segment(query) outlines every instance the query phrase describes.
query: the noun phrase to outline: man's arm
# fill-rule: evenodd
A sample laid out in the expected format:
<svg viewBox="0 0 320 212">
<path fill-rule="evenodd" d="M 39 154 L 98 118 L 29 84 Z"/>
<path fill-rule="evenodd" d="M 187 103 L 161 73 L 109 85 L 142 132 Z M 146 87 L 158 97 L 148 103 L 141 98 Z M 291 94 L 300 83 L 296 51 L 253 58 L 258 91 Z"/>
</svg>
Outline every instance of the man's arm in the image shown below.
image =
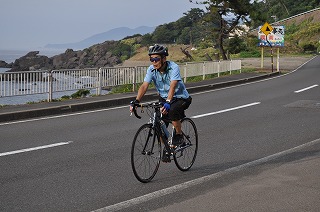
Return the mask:
<svg viewBox="0 0 320 212">
<path fill-rule="evenodd" d="M 167 100 L 172 100 L 175 92 L 175 89 L 178 83 L 178 80 L 172 80 L 170 83 L 170 88 L 168 94 Z"/>
<path fill-rule="evenodd" d="M 139 101 L 141 101 L 142 98 L 145 94 L 148 88 L 149 84 L 148 82 L 143 82 L 143 83 L 140 87 L 138 91 L 138 93 L 136 99 Z"/>
<path fill-rule="evenodd" d="M 138 93 L 136 99 L 137 100 L 140 102 L 142 98 L 146 92 L 148 88 L 149 84 L 148 82 L 143 82 L 143 83 L 140 87 L 138 91 Z M 130 111 L 133 112 L 133 105 L 130 104 Z"/>
</svg>

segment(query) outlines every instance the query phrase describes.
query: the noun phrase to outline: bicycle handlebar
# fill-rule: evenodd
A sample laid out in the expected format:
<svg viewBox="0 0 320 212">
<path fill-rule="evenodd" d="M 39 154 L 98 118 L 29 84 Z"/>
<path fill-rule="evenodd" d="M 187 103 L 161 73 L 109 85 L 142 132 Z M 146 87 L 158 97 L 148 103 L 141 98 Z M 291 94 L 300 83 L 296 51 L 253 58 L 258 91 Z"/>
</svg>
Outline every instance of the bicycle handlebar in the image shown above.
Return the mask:
<svg viewBox="0 0 320 212">
<path fill-rule="evenodd" d="M 141 119 L 141 115 L 140 117 L 137 113 L 136 107 L 141 107 L 141 104 L 137 103 L 135 103 L 132 107 L 134 108 L 132 109 L 134 113 L 135 116 L 139 119 Z"/>
<path fill-rule="evenodd" d="M 135 103 L 132 107 L 134 108 L 132 109 L 135 116 L 139 119 L 141 119 L 141 116 L 138 115 L 137 112 L 136 108 L 139 107 L 143 108 L 144 107 L 148 108 L 150 107 L 155 109 L 157 108 L 161 108 L 163 106 L 162 103 L 158 102 L 154 102 L 150 103 L 147 103 L 143 104 L 139 103 Z"/>
</svg>

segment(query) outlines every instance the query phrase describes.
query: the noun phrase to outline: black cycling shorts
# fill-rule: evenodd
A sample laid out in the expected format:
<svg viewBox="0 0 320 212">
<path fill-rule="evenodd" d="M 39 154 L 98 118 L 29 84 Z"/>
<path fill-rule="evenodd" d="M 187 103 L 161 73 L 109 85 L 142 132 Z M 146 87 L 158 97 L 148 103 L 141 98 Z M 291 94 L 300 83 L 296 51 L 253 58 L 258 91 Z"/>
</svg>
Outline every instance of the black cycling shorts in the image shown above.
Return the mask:
<svg viewBox="0 0 320 212">
<path fill-rule="evenodd" d="M 170 104 L 170 109 L 168 114 L 166 115 L 168 119 L 172 120 L 170 121 L 175 121 L 180 120 L 185 117 L 185 111 L 190 105 L 192 101 L 192 98 L 190 97 L 187 99 L 177 98 L 172 100 L 172 101 Z M 160 97 L 160 101 L 164 103 L 165 103 L 165 99 L 161 98 Z"/>
</svg>

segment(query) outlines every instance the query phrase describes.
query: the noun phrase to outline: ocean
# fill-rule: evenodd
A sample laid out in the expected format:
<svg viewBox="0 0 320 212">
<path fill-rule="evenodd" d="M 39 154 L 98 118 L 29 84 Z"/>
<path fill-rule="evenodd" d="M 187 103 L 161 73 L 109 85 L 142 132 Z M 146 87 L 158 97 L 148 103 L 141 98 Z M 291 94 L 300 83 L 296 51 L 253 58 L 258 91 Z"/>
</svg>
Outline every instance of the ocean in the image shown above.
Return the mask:
<svg viewBox="0 0 320 212">
<path fill-rule="evenodd" d="M 19 96 L 1 97 L 0 95 L 0 105 L 14 105 L 25 104 L 34 102 L 38 102 L 43 100 L 47 100 L 48 96 L 48 94 L 36 94 L 32 95 L 25 95 Z M 57 99 L 65 95 L 70 95 L 76 92 L 77 91 L 64 91 L 66 92 L 61 92 L 53 93 L 53 99 Z M 6 71 L 10 69 L 6 68 L 0 68 L 0 73 L 4 73 Z M 1 83 L 0 85 L 0 91 L 1 89 Z M 91 91 L 92 94 L 95 91 Z M 1 92 L 0 94 L 1 96 Z"/>
<path fill-rule="evenodd" d="M 47 94 L 38 94 L 34 95 L 17 96 L 7 97 L 1 97 L 0 95 L 0 105 L 10 105 L 25 104 L 29 102 L 38 102 L 42 100 L 46 100 L 48 96 Z M 32 50 L 28 51 L 29 50 L 0 50 L 0 60 L 4 61 L 7 63 L 11 63 L 15 61 L 17 59 L 25 55 Z M 44 55 L 50 57 L 57 55 L 64 52 L 64 50 L 39 50 L 39 55 Z M 70 95 L 75 92 L 61 92 L 63 93 L 53 94 L 53 98 L 59 98 L 64 95 Z M 3 73 L 11 69 L 7 68 L 0 68 L 0 73 Z"/>
<path fill-rule="evenodd" d="M 7 68 L 0 68 L 0 73 L 3 73 L 11 69 Z"/>
<path fill-rule="evenodd" d="M 19 105 L 31 103 L 35 103 L 39 102 L 43 100 L 47 100 L 48 96 L 47 94 L 35 94 L 33 95 L 18 96 L 4 97 L 0 97 L 0 105 Z M 53 98 L 55 99 L 59 98 L 64 95 L 70 95 L 75 92 L 75 91 L 73 92 L 69 92 L 69 94 L 66 93 L 68 92 L 63 92 L 63 94 L 61 95 L 57 94 L 53 94 Z"/>
<path fill-rule="evenodd" d="M 13 96 L 1 97 L 0 95 L 0 106 L 3 105 L 19 105 L 31 103 L 37 103 L 48 99 L 48 94 L 46 93 L 42 94 L 37 94 L 27 95 Z M 76 90 L 72 91 L 54 92 L 53 95 L 53 99 L 58 99 L 66 95 L 71 96 L 74 92 L 75 94 Z M 95 89 L 91 89 L 90 92 L 91 94 L 95 94 Z M 104 90 L 103 89 L 102 94 L 106 94 L 109 92 Z M 1 83 L 0 85 L 0 91 L 1 89 Z"/>
</svg>

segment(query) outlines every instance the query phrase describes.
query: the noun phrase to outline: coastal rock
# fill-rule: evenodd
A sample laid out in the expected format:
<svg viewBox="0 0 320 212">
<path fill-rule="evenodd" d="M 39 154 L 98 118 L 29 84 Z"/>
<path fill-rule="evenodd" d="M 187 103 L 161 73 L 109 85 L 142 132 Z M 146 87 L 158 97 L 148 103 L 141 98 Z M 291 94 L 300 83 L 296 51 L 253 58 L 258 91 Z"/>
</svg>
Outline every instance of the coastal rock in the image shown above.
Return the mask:
<svg viewBox="0 0 320 212">
<path fill-rule="evenodd" d="M 11 68 L 12 66 L 12 64 L 9 64 L 2 60 L 0 60 L 0 68 Z"/>
<path fill-rule="evenodd" d="M 39 53 L 39 51 L 31 51 L 24 56 L 18 59 L 16 59 L 12 66 L 12 69 L 8 71 L 10 72 L 27 71 L 32 71 L 42 69 L 48 69 L 52 68 L 52 63 L 51 59 L 46 56 L 38 55 Z"/>
<path fill-rule="evenodd" d="M 68 49 L 63 53 L 49 58 L 46 56 L 39 55 L 39 51 L 32 51 L 28 53 L 24 56 L 18 59 L 12 64 L 12 69 L 9 71 L 16 71 L 14 72 L 22 71 L 45 70 L 73 69 L 88 68 L 111 67 L 119 64 L 121 61 L 120 57 L 113 54 L 111 50 L 116 48 L 117 42 L 115 41 L 106 41 L 106 42 L 92 46 L 83 50 L 74 51 L 73 49 Z"/>
<path fill-rule="evenodd" d="M 74 51 L 71 49 L 67 49 L 64 53 L 51 57 L 54 69 L 68 69 L 77 68 L 79 64 L 77 61 L 80 54 L 79 51 Z"/>
</svg>

